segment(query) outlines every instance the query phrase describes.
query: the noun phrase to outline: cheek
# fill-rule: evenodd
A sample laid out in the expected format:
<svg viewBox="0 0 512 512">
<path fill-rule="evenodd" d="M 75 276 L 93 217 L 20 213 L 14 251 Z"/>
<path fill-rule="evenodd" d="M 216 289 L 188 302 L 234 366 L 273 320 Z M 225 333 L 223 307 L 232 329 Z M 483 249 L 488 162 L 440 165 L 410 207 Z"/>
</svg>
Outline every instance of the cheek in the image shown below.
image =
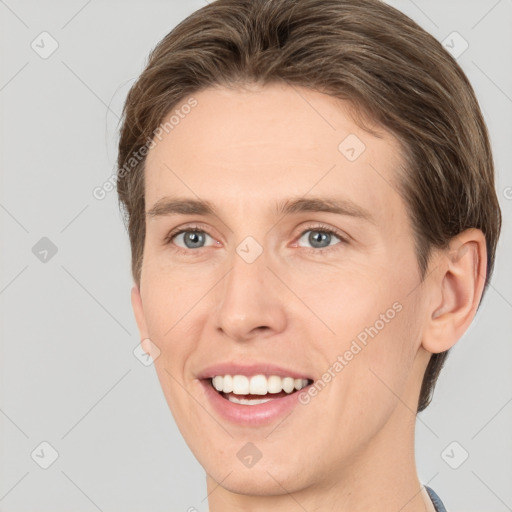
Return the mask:
<svg viewBox="0 0 512 512">
<path fill-rule="evenodd" d="M 345 342 L 343 355 L 346 362 L 351 357 L 340 374 L 342 378 L 337 381 L 338 391 L 350 414 L 363 418 L 369 429 L 378 429 L 389 416 L 400 399 L 407 400 L 406 396 L 410 393 L 410 378 L 416 354 L 418 333 L 414 320 L 414 309 L 411 304 L 395 301 L 390 308 L 381 307 L 372 318 L 368 318 L 368 323 L 349 342 Z"/>
<path fill-rule="evenodd" d="M 160 352 L 154 364 L 164 395 L 173 414 L 178 410 L 186 410 L 190 407 L 183 389 L 183 385 L 188 385 L 186 380 L 189 376 L 188 365 L 191 358 L 200 343 L 201 335 L 201 322 L 197 320 L 198 302 L 204 294 L 203 289 L 196 286 L 186 286 L 176 280 L 171 279 L 167 276 L 159 276 L 154 279 L 147 279 L 144 284 L 147 297 L 143 297 L 144 311 L 149 337 L 158 348 Z"/>
<path fill-rule="evenodd" d="M 172 273 L 169 267 L 162 268 L 156 265 L 150 270 L 147 264 L 147 270 L 143 277 L 143 295 L 144 313 L 149 332 L 153 341 L 157 344 L 157 340 L 166 345 L 179 338 L 187 322 L 189 316 L 193 311 L 195 306 L 204 294 L 207 285 L 206 274 L 200 275 L 194 275 L 188 270 L 173 269 Z"/>
<path fill-rule="evenodd" d="M 324 289 L 329 293 L 321 293 L 320 288 L 315 291 L 310 285 L 308 300 L 318 308 L 323 320 L 334 332 L 320 341 L 312 336 L 311 340 L 319 361 L 323 361 L 323 371 L 335 374 L 329 394 L 332 410 L 338 409 L 340 416 L 338 421 L 343 421 L 342 416 L 350 415 L 367 418 L 371 422 L 380 422 L 396 403 L 396 396 L 405 392 L 408 377 L 413 365 L 418 346 L 419 331 L 418 312 L 415 294 L 409 294 L 415 279 L 414 271 L 408 276 L 402 271 L 399 276 L 392 277 L 390 273 L 384 273 L 380 279 L 375 275 L 368 279 L 368 273 L 363 279 L 358 275 L 350 275 L 325 282 Z"/>
<path fill-rule="evenodd" d="M 157 374 L 163 393 L 165 399 L 176 424 L 183 437 L 189 446 L 195 450 L 199 449 L 199 454 L 196 452 L 196 457 L 200 454 L 208 450 L 208 446 L 203 446 L 204 433 L 209 431 L 216 426 L 209 416 L 205 414 L 204 409 L 198 407 L 197 403 L 191 398 L 190 391 L 185 391 L 184 387 L 187 385 L 181 372 L 171 364 L 174 356 L 174 351 L 172 357 L 166 357 L 168 354 L 163 354 L 155 363 Z M 169 354 L 172 352 L 169 346 Z"/>
<path fill-rule="evenodd" d="M 395 316 L 395 312 L 392 308 L 397 296 L 389 293 L 392 284 L 386 282 L 370 269 L 360 268 L 346 268 L 320 267 L 313 272 L 303 273 L 291 271 L 287 281 L 293 284 L 293 290 L 300 301 L 293 301 L 304 311 L 306 306 L 328 329 L 322 329 L 322 346 L 337 352 L 353 339 L 360 335 L 362 343 L 369 335 L 365 333 L 367 329 L 373 329 L 374 324 L 378 322 L 379 331 L 382 330 L 380 316 L 390 310 L 388 316 Z M 312 322 L 302 322 L 307 324 L 303 328 L 312 327 Z M 303 314 L 302 318 L 306 321 L 310 318 Z M 315 323 L 315 327 L 321 328 L 321 323 Z"/>
</svg>

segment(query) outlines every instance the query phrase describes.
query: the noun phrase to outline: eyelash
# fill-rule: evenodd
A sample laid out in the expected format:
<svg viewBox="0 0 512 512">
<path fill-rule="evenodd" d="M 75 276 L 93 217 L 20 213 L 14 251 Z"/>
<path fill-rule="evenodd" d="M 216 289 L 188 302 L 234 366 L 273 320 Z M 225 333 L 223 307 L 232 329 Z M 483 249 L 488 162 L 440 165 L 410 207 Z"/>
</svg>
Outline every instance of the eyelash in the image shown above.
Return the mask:
<svg viewBox="0 0 512 512">
<path fill-rule="evenodd" d="M 300 247 L 302 249 L 315 254 L 329 252 L 338 249 L 337 245 L 346 244 L 348 243 L 347 238 L 338 231 L 329 226 L 321 224 L 314 224 L 316 225 L 309 226 L 301 232 L 297 239 L 297 243 L 302 238 L 304 234 L 310 231 L 325 233 L 335 236 L 340 239 L 340 242 L 334 245 L 323 248 L 312 248 Z M 195 232 L 204 233 L 212 238 L 214 238 L 200 225 L 191 225 L 171 232 L 164 238 L 164 245 L 170 245 L 175 237 L 183 233 Z M 196 249 L 185 249 L 176 245 L 174 251 L 175 249 L 178 253 L 191 255 L 190 254 L 199 251 Z"/>
</svg>

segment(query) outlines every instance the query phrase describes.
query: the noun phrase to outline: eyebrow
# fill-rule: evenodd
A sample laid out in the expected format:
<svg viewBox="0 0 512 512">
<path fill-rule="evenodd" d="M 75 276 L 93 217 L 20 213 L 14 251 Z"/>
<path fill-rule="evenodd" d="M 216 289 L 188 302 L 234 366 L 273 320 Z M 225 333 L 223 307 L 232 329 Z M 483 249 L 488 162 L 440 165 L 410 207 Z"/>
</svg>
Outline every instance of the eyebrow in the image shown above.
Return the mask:
<svg viewBox="0 0 512 512">
<path fill-rule="evenodd" d="M 376 223 L 374 216 L 367 210 L 348 199 L 344 198 L 314 197 L 308 198 L 301 197 L 294 199 L 290 199 L 276 203 L 274 211 L 276 215 L 286 215 L 307 212 L 326 212 L 358 218 L 374 224 Z M 146 215 L 153 217 L 176 215 L 190 215 L 217 216 L 217 211 L 213 204 L 209 201 L 198 199 L 163 197 L 156 202 L 151 209 L 146 212 Z"/>
</svg>

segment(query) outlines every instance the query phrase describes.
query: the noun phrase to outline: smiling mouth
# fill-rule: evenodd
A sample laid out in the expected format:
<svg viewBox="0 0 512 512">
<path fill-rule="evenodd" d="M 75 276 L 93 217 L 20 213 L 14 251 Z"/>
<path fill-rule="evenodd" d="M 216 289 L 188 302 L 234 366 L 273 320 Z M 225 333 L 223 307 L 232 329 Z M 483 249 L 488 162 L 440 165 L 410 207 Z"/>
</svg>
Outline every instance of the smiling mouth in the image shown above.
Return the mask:
<svg viewBox="0 0 512 512">
<path fill-rule="evenodd" d="M 261 374 L 252 376 L 238 375 L 231 375 L 215 376 L 209 379 L 211 385 L 219 394 L 223 398 L 233 403 L 252 406 L 261 404 L 291 395 L 313 383 L 311 379 L 303 378 L 295 379 L 291 377 L 267 376 Z"/>
</svg>

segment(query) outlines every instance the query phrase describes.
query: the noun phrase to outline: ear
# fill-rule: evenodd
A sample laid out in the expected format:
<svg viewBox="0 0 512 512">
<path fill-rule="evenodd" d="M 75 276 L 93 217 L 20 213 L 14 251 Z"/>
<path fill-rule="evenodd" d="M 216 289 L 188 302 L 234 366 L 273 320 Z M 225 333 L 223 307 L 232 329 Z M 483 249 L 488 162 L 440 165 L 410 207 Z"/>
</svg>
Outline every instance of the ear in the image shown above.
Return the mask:
<svg viewBox="0 0 512 512">
<path fill-rule="evenodd" d="M 151 348 L 147 345 L 150 345 L 149 334 L 146 323 L 140 291 L 139 285 L 134 284 L 131 291 L 131 299 L 132 307 L 138 328 L 141 341 L 141 345 L 144 351 L 149 354 Z"/>
<path fill-rule="evenodd" d="M 441 252 L 436 264 L 436 269 L 429 287 L 432 289 L 432 298 L 429 305 L 426 329 L 423 334 L 422 347 L 433 354 L 449 350 L 462 336 L 469 326 L 475 315 L 482 296 L 485 282 L 487 265 L 487 254 L 485 237 L 481 230 L 471 228 L 464 231 L 452 239 L 448 249 Z"/>
</svg>

